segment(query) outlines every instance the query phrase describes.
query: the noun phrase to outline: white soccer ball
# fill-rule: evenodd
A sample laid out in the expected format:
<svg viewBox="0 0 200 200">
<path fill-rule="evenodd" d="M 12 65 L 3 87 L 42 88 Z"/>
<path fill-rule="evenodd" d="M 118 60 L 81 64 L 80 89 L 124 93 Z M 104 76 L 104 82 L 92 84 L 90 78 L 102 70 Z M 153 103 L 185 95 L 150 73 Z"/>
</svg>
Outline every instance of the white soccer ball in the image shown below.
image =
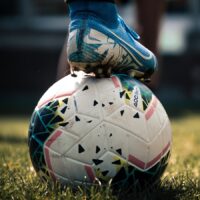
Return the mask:
<svg viewBox="0 0 200 200">
<path fill-rule="evenodd" d="M 111 180 L 113 184 L 129 184 L 152 182 L 158 180 L 164 171 L 167 165 L 171 147 L 172 137 L 169 118 L 160 102 L 150 90 L 140 82 L 125 75 L 114 75 L 110 78 L 97 79 L 93 77 L 85 76 L 80 74 L 75 78 L 70 75 L 60 80 L 50 87 L 40 100 L 33 113 L 30 125 L 29 134 L 29 145 L 31 160 L 36 171 L 42 176 L 47 175 L 55 181 L 65 184 L 74 183 L 78 184 L 85 183 L 93 183 L 97 180 L 106 183 Z"/>
</svg>

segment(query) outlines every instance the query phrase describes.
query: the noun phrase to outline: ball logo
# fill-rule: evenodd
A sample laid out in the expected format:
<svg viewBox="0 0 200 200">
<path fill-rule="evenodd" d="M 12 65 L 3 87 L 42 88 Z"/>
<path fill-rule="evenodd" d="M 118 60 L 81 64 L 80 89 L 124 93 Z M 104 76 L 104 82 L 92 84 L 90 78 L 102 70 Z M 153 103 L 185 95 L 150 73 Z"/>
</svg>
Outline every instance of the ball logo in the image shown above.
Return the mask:
<svg viewBox="0 0 200 200">
<path fill-rule="evenodd" d="M 134 96 L 133 101 L 134 106 L 137 107 L 138 105 L 138 100 L 139 96 L 138 98 L 139 92 L 137 87 L 135 87 L 135 92 Z"/>
</svg>

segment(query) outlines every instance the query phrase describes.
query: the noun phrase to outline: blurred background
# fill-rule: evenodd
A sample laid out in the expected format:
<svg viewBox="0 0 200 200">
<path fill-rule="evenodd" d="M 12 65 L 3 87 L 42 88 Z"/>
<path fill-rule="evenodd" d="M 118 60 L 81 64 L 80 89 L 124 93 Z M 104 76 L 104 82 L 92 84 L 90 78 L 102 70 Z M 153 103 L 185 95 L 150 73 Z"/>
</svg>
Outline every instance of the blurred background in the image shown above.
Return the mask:
<svg viewBox="0 0 200 200">
<path fill-rule="evenodd" d="M 21 115 L 30 115 L 42 94 L 45 92 L 48 87 L 56 81 L 57 70 L 60 54 L 67 36 L 67 29 L 69 21 L 67 8 L 63 1 L 53 0 L 0 0 L 0 67 L 1 71 L 0 84 L 0 115 L 20 114 Z M 200 0 L 172 0 L 165 3 L 165 11 L 161 21 L 158 45 L 160 59 L 160 67 L 161 71 L 158 86 L 155 92 L 158 97 L 170 113 L 175 115 L 179 112 L 189 111 L 196 112 L 200 111 Z M 137 9 L 134 1 L 122 1 L 118 6 L 120 14 L 130 26 L 136 26 L 136 16 Z"/>
</svg>

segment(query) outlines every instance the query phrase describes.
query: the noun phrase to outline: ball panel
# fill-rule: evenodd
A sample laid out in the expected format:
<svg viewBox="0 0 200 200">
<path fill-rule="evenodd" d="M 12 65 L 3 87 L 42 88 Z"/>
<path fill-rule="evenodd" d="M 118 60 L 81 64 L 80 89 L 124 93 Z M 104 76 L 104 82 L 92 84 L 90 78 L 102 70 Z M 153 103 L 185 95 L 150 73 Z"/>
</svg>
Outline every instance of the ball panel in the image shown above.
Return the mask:
<svg viewBox="0 0 200 200">
<path fill-rule="evenodd" d="M 149 137 L 150 139 L 150 143 L 153 139 L 154 141 L 156 136 L 157 137 L 161 130 L 163 126 L 163 125 L 164 124 L 160 123 L 160 119 L 157 113 L 157 107 L 159 103 L 158 99 L 155 97 L 154 96 L 152 100 L 149 105 L 149 106 L 146 111 L 145 114 L 146 121 L 148 132 Z"/>
<path fill-rule="evenodd" d="M 107 141 L 103 124 L 100 124 L 97 126 L 92 130 L 84 137 L 77 141 L 74 145 L 69 151 L 65 153 L 65 156 L 88 164 L 93 164 L 93 160 L 98 158 L 100 155 L 104 154 L 107 149 L 108 149 L 107 145 Z"/>
<path fill-rule="evenodd" d="M 145 119 L 143 113 L 140 112 L 131 108 L 130 107 L 130 106 L 125 105 L 121 107 L 117 111 L 113 112 L 112 115 L 106 118 L 106 121 L 119 127 L 131 132 L 138 137 L 147 142 L 149 142 L 148 134 L 147 133 L 147 129 L 145 123 L 146 120 Z"/>
<path fill-rule="evenodd" d="M 128 158 L 132 165 L 133 165 L 139 169 L 143 169 L 143 165 L 140 164 L 142 163 L 146 163 L 148 159 L 148 153 L 149 149 L 147 143 L 146 143 L 139 138 L 134 136 L 135 135 L 130 135 L 130 137 L 128 137 L 128 141 L 127 144 L 129 153 L 129 157 Z M 132 160 L 134 159 L 130 159 L 134 157 L 136 159 Z M 138 162 L 139 161 L 141 162 Z"/>
<path fill-rule="evenodd" d="M 107 140 L 107 151 L 109 151 L 121 157 L 122 158 L 127 159 L 129 152 L 127 146 L 128 138 L 130 135 L 130 133 L 122 128 L 116 125 L 112 124 L 108 122 L 106 122 L 105 124 L 104 122 L 105 132 L 105 136 Z"/>
<path fill-rule="evenodd" d="M 105 154 L 98 158 L 102 162 L 100 162 L 93 164 L 93 167 L 97 178 L 101 181 L 106 182 L 110 180 L 112 178 L 116 176 L 116 175 L 123 166 L 127 166 L 127 161 L 118 155 L 115 154 L 111 152 L 107 151 Z"/>
<path fill-rule="evenodd" d="M 59 106 L 57 107 L 58 109 L 56 110 L 58 115 L 62 116 L 65 120 L 66 123 L 68 120 L 69 119 L 73 116 L 75 115 L 76 111 L 76 110 L 73 98 L 71 97 L 63 97 L 65 98 L 60 98 L 59 101 Z M 52 101 L 53 102 L 56 100 Z"/>
<path fill-rule="evenodd" d="M 63 169 L 64 165 L 63 162 L 62 155 L 57 153 L 58 152 L 53 151 L 50 147 L 46 146 L 44 148 L 44 152 L 43 152 L 44 154 L 46 166 L 46 171 L 47 169 L 51 177 L 55 182 L 56 180 L 56 174 L 58 174 L 67 178 L 68 176 Z"/>
<path fill-rule="evenodd" d="M 101 115 L 99 108 L 100 105 L 98 105 L 99 99 L 97 93 L 96 89 L 95 91 L 95 86 L 96 85 L 88 83 L 90 82 L 89 80 L 82 86 L 81 87 L 82 89 L 77 92 L 74 96 L 74 103 L 76 106 L 76 112 L 80 114 L 87 115 L 85 116 L 90 116 L 94 118 L 100 119 Z M 87 98 L 90 97 L 92 98 Z"/>
<path fill-rule="evenodd" d="M 102 112 L 103 116 L 103 118 L 110 116 L 110 115 L 122 106 L 123 106 L 124 102 L 124 101 L 120 96 L 120 91 L 122 90 L 119 84 L 118 86 L 114 85 L 117 83 L 113 83 L 112 79 L 109 79 L 104 81 L 98 82 L 98 84 L 96 84 L 96 88 L 100 101 L 100 108 Z M 101 84 L 102 83 L 104 84 Z"/>
<path fill-rule="evenodd" d="M 167 119 L 169 121 L 167 114 L 162 105 L 160 101 L 158 101 L 158 103 L 156 107 L 156 113 L 159 119 L 159 123 L 162 125 L 164 125 Z"/>
<path fill-rule="evenodd" d="M 145 168 L 150 168 L 160 161 L 160 160 L 166 152 L 168 149 L 169 144 L 168 142 L 166 146 L 163 146 L 162 140 L 162 136 L 160 135 L 158 136 L 157 136 L 155 140 L 149 145 L 149 149 L 148 162 L 146 164 Z"/>
<path fill-rule="evenodd" d="M 46 151 L 45 155 L 46 161 L 48 168 L 49 173 L 54 180 L 58 180 L 58 179 L 63 177 L 64 179 L 70 180 L 70 182 L 77 181 L 84 181 L 90 183 L 94 181 L 94 172 L 91 166 L 73 159 L 72 159 L 65 157 L 65 155 L 58 154 L 53 151 L 50 149 L 48 149 L 48 154 Z M 66 180 L 61 180 L 64 181 Z"/>
<path fill-rule="evenodd" d="M 76 113 L 73 117 L 68 120 L 67 119 L 67 123 L 64 128 L 66 131 L 72 133 L 70 134 L 75 134 L 76 136 L 80 138 L 85 136 L 86 135 L 99 124 L 99 119 L 93 118 L 92 118 L 88 116 L 77 114 Z"/>
<path fill-rule="evenodd" d="M 79 181 L 88 183 L 92 183 L 94 180 L 95 174 L 91 166 L 82 162 L 80 162 L 76 160 L 70 158 L 66 158 L 65 161 L 65 170 L 68 171 L 69 175 L 71 181 Z"/>
<path fill-rule="evenodd" d="M 61 79 L 52 85 L 44 94 L 39 101 L 37 107 L 41 107 L 47 103 L 51 101 L 62 97 L 66 97 L 71 96 L 77 91 L 81 84 L 82 86 L 86 80 L 87 79 L 83 79 L 83 77 L 81 74 L 76 78 L 75 78 L 71 76 L 67 76 Z"/>
<path fill-rule="evenodd" d="M 61 129 L 56 129 L 45 142 L 44 144 L 44 148 L 49 148 L 53 151 L 60 154 L 63 154 L 75 144 L 78 139 L 75 135 L 65 131 L 60 128 Z"/>
<path fill-rule="evenodd" d="M 107 122 L 107 123 L 104 124 L 108 143 L 108 150 L 112 152 L 117 155 L 119 155 L 120 154 L 122 158 L 128 160 L 130 154 L 134 154 L 134 157 L 136 157 L 141 160 L 145 162 L 147 158 L 146 157 L 148 150 L 146 142 L 145 142 L 135 135 L 130 132 L 132 131 L 125 130 L 125 129 L 113 124 Z"/>
<path fill-rule="evenodd" d="M 166 147 L 168 143 L 170 144 L 169 149 L 171 148 L 172 142 L 172 136 L 171 132 L 172 134 L 170 122 L 168 118 L 167 118 L 164 126 L 163 127 L 162 131 L 161 133 L 163 142 L 163 146 Z"/>
</svg>

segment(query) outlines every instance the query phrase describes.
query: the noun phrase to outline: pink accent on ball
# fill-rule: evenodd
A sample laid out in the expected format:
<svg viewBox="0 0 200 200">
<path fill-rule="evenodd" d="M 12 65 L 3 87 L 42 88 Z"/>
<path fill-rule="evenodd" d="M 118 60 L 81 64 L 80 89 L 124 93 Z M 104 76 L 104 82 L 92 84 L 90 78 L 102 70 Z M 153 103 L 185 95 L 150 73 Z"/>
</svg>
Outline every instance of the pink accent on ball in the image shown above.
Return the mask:
<svg viewBox="0 0 200 200">
<path fill-rule="evenodd" d="M 166 154 L 166 153 L 169 149 L 171 143 L 169 141 L 166 146 L 163 149 L 157 156 L 147 163 L 146 164 L 142 161 L 135 157 L 136 156 L 130 155 L 128 157 L 128 161 L 129 161 L 133 164 L 139 168 L 144 170 L 145 169 L 153 167 L 161 158 L 162 156 Z"/>
<path fill-rule="evenodd" d="M 88 176 L 91 182 L 94 182 L 95 178 L 95 175 L 91 166 L 87 165 L 85 165 L 85 169 Z"/>
<path fill-rule="evenodd" d="M 116 88 L 120 87 L 120 83 L 117 77 L 116 76 L 112 76 L 111 78 Z"/>
<path fill-rule="evenodd" d="M 136 166 L 142 169 L 145 169 L 145 163 L 134 156 L 133 155 L 129 155 L 128 157 L 128 161 L 129 161 Z"/>
<path fill-rule="evenodd" d="M 50 139 L 49 137 L 45 144 L 44 151 L 45 158 L 47 166 L 48 166 L 49 172 L 51 176 L 54 181 L 56 180 L 56 177 L 54 173 L 52 168 L 51 161 L 50 157 L 49 152 L 50 147 L 55 140 L 62 134 L 62 131 L 58 130 L 50 136 Z"/>
<path fill-rule="evenodd" d="M 50 102 L 51 101 L 61 97 L 68 97 L 73 95 L 76 91 L 75 89 L 75 91 L 64 93 L 59 94 L 51 97 L 44 101 L 38 103 L 37 108 L 40 108 L 44 105 Z"/>
<path fill-rule="evenodd" d="M 148 108 L 146 114 L 145 112 L 145 116 L 146 120 L 149 120 L 153 115 L 155 111 L 156 107 L 158 103 L 158 101 L 156 97 L 154 96 L 152 101 L 151 102 L 149 107 Z"/>
</svg>

